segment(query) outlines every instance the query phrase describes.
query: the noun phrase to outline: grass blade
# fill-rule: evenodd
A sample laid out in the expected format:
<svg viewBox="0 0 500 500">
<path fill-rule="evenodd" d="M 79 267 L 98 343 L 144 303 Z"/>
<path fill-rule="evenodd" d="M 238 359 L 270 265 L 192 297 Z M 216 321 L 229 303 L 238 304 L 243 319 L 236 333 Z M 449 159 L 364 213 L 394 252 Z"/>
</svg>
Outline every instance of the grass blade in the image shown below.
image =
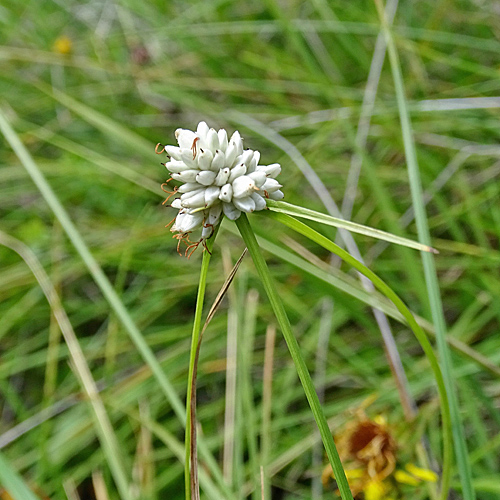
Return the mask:
<svg viewBox="0 0 500 500">
<path fill-rule="evenodd" d="M 22 258 L 34 274 L 48 301 L 68 347 L 75 370 L 92 409 L 96 427 L 96 433 L 99 439 L 114 479 L 122 498 L 131 500 L 133 498 L 130 493 L 129 479 L 117 438 L 93 377 L 75 333 L 57 292 L 40 262 L 30 248 L 25 245 L 20 241 L 0 231 L 0 244 L 10 248 Z"/>
<path fill-rule="evenodd" d="M 282 214 L 272 214 L 273 218 L 281 222 L 292 229 L 315 242 L 338 256 L 372 281 L 375 286 L 391 300 L 405 319 L 417 338 L 429 361 L 438 387 L 441 403 L 443 426 L 443 471 L 442 478 L 441 499 L 446 500 L 448 493 L 451 473 L 452 443 L 450 416 L 450 411 L 447 393 L 440 367 L 431 345 L 426 335 L 402 300 L 396 294 L 385 282 L 369 269 L 354 258 L 346 251 L 322 235 L 290 216 Z"/>
<path fill-rule="evenodd" d="M 64 208 L 38 167 L 6 119 L 2 111 L 0 109 L 0 129 L 23 165 L 30 175 L 74 246 L 87 266 L 90 273 L 120 320 L 146 362 L 153 372 L 165 393 L 174 410 L 181 419 L 185 418 L 183 407 L 173 387 L 131 317 L 121 300 L 113 288 L 109 280 L 89 250 L 83 239 Z"/>
<path fill-rule="evenodd" d="M 180 399 L 157 359 L 141 333 L 118 295 L 100 266 L 91 253 L 83 239 L 49 184 L 25 147 L 5 117 L 0 109 L 0 129 L 8 142 L 31 177 L 49 206 L 60 223 L 69 239 L 86 265 L 91 275 L 120 321 L 146 363 L 155 377 L 176 415 L 184 426 L 186 417 L 185 411 Z M 226 489 L 221 473 L 207 447 L 200 442 L 200 449 L 203 453 L 211 472 L 217 480 L 220 489 Z"/>
<path fill-rule="evenodd" d="M 4 455 L 0 451 L 0 482 L 14 500 L 39 500 L 39 498 L 27 487 L 22 478 L 10 465 L 10 464 Z"/>
<path fill-rule="evenodd" d="M 272 211 L 306 219 L 367 236 L 426 252 L 439 253 L 429 245 L 417 242 L 376 229 L 346 220 L 338 218 L 309 209 L 293 205 L 285 202 L 271 200 L 266 200 L 268 208 Z"/>
<path fill-rule="evenodd" d="M 90 124 L 98 129 L 103 133 L 113 138 L 120 144 L 129 145 L 130 148 L 146 156 L 150 156 L 152 150 L 148 141 L 111 118 L 80 102 L 72 97 L 57 89 L 38 81 L 37 87 L 43 92 L 47 94 L 78 115 Z"/>
<path fill-rule="evenodd" d="M 437 345 L 443 368 L 443 374 L 450 406 L 455 451 L 457 464 L 461 481 L 462 491 L 465 500 L 472 500 L 476 498 L 472 481 L 471 468 L 455 388 L 452 362 L 446 339 L 446 326 L 434 259 L 431 254 L 422 253 L 422 259 L 432 317 L 435 327 Z M 397 50 L 385 17 L 381 1 L 375 0 L 386 39 L 398 105 L 413 204 L 419 239 L 423 244 L 430 244 L 430 233 L 423 198 L 422 187 L 412 127 L 409 115 L 401 69 Z"/>
<path fill-rule="evenodd" d="M 262 395 L 261 439 L 261 459 L 263 474 L 263 483 L 262 487 L 264 491 L 263 498 L 271 499 L 271 486 L 269 478 L 269 465 L 272 447 L 271 428 L 272 398 L 273 366 L 276 329 L 275 325 L 268 325 L 266 332 L 264 362 L 262 378 L 263 382 Z"/>
<path fill-rule="evenodd" d="M 266 263 L 263 257 L 246 214 L 242 213 L 236 222 L 237 226 L 253 260 L 287 344 L 308 401 L 319 429 L 328 458 L 332 466 L 341 496 L 343 500 L 352 500 L 352 496 L 333 438 L 321 406 L 312 380 L 297 342 L 293 334 L 289 320 Z"/>
</svg>

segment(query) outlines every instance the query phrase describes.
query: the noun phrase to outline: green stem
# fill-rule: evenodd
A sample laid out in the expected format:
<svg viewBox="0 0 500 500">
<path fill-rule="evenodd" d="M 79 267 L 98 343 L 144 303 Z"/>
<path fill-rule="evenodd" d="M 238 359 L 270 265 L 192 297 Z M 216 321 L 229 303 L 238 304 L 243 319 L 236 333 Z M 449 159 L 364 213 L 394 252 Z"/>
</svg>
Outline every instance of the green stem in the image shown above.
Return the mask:
<svg viewBox="0 0 500 500">
<path fill-rule="evenodd" d="M 436 342 L 442 365 L 445 384 L 451 412 L 451 418 L 456 457 L 463 495 L 465 500 L 472 500 L 476 498 L 472 481 L 471 467 L 455 387 L 451 355 L 446 340 L 446 326 L 435 264 L 433 255 L 422 253 L 421 255 L 433 322 L 435 327 L 436 335 Z M 418 234 L 420 242 L 424 244 L 430 244 L 431 238 L 423 198 L 419 167 L 413 133 L 405 92 L 403 77 L 397 49 L 384 13 L 381 0 L 375 0 L 387 46 L 398 106 L 408 172 Z"/>
<path fill-rule="evenodd" d="M 69 239 L 84 262 L 97 285 L 127 332 L 147 365 L 159 384 L 177 417 L 184 426 L 185 418 L 185 412 L 182 403 L 173 386 L 150 347 L 135 323 L 125 306 L 89 249 L 63 206 L 42 173 L 0 109 L 0 130 L 3 134 L 34 182 L 61 225 Z M 217 482 L 220 489 L 228 495 L 230 494 L 215 460 L 206 444 L 200 440 L 200 450 L 210 471 Z"/>
<path fill-rule="evenodd" d="M 343 500 L 349 500 L 353 499 L 336 447 L 324 413 L 315 390 L 314 385 L 297 342 L 293 334 L 289 320 L 270 273 L 247 217 L 243 212 L 236 222 L 237 226 L 253 260 L 256 268 L 279 324 L 293 360 L 299 377 L 316 422 L 341 495 Z"/>
<path fill-rule="evenodd" d="M 0 451 L 0 484 L 2 484 L 8 494 L 6 496 L 11 496 L 15 500 L 39 500 L 39 497 L 35 495 L 27 485 L 21 475 L 12 467 L 6 457 Z"/>
<path fill-rule="evenodd" d="M 191 466 L 196 467 L 196 463 L 191 464 L 191 439 L 193 430 L 196 425 L 195 416 L 191 410 L 191 402 L 195 394 L 193 394 L 193 383 L 196 371 L 196 365 L 197 353 L 201 329 L 201 323 L 208 270 L 214 243 L 219 226 L 216 227 L 212 236 L 206 243 L 207 247 L 203 254 L 198 287 L 194 320 L 192 334 L 192 338 L 190 354 L 186 404 L 185 450 L 185 496 L 186 500 L 190 499 L 192 494 L 191 481 L 191 474 L 196 475 L 196 470 L 191 471 Z"/>
<path fill-rule="evenodd" d="M 295 219 L 287 215 L 269 212 L 269 216 L 315 242 L 342 259 L 372 281 L 375 287 L 379 289 L 385 296 L 391 300 L 410 326 L 428 359 L 434 374 L 440 395 L 443 427 L 443 467 L 440 499 L 446 500 L 449 489 L 451 473 L 452 446 L 451 419 L 449 402 L 443 376 L 436 356 L 426 335 L 402 300 L 398 296 L 386 283 L 373 272 L 354 258 L 346 251 L 319 233 Z"/>
</svg>

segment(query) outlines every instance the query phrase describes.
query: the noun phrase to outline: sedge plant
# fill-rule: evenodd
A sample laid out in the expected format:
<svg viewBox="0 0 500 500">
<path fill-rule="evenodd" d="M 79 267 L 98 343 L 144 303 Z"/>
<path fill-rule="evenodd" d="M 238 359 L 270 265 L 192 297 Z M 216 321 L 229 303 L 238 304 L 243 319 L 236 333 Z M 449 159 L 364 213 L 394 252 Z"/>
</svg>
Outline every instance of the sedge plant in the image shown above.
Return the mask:
<svg viewBox="0 0 500 500">
<path fill-rule="evenodd" d="M 249 221 L 247 214 L 259 212 L 285 225 L 336 255 L 373 282 L 374 286 L 394 304 L 413 331 L 427 357 L 434 375 L 440 397 L 443 429 L 443 457 L 440 499 L 447 499 L 450 484 L 452 439 L 448 396 L 439 364 L 429 340 L 405 304 L 385 282 L 347 252 L 325 237 L 297 219 L 301 218 L 337 227 L 427 252 L 436 252 L 431 247 L 378 230 L 329 216 L 281 201 L 284 197 L 283 186 L 275 179 L 281 172 L 280 164 L 260 165 L 260 152 L 243 148 L 242 136 L 236 131 L 230 138 L 224 129 L 217 131 L 201 121 L 195 131 L 180 129 L 176 131 L 177 146 L 157 145 L 156 153 L 167 153 L 168 161 L 164 164 L 171 176 L 161 187 L 169 194 L 166 200 L 178 213 L 168 226 L 178 241 L 178 253 L 188 257 L 200 246 L 204 248 L 192 335 L 186 409 L 185 462 L 185 485 L 186 499 L 200 498 L 198 479 L 196 445 L 196 423 L 195 419 L 197 362 L 201 339 L 203 306 L 209 265 L 215 238 L 223 218 L 234 221 L 253 261 L 287 345 L 316 423 L 342 499 L 352 500 L 352 494 L 331 431 L 285 309 Z"/>
</svg>

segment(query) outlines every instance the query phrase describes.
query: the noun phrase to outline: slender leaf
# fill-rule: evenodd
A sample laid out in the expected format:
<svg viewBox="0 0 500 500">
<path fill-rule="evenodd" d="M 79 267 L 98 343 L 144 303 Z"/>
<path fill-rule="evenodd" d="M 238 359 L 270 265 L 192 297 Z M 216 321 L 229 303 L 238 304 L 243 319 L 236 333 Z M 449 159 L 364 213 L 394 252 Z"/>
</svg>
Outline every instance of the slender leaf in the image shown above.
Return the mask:
<svg viewBox="0 0 500 500">
<path fill-rule="evenodd" d="M 352 500 L 352 495 L 330 430 L 313 384 L 312 379 L 308 370 L 296 339 L 293 334 L 289 320 L 269 270 L 260 250 L 253 231 L 245 214 L 243 212 L 236 222 L 238 228 L 252 258 L 260 278 L 267 294 L 275 315 L 287 344 L 305 393 L 318 427 L 329 461 L 332 466 L 340 493 L 343 500 Z"/>
<path fill-rule="evenodd" d="M 476 498 L 472 481 L 471 469 L 454 381 L 453 367 L 450 353 L 446 340 L 446 326 L 434 258 L 431 254 L 422 253 L 422 260 L 433 321 L 435 326 L 437 345 L 443 368 L 443 374 L 449 399 L 456 458 L 462 485 L 462 492 L 465 500 L 472 500 Z M 430 243 L 430 233 L 426 214 L 416 150 L 400 64 L 396 47 L 384 13 L 381 0 L 375 0 L 386 39 L 400 116 L 400 120 L 413 204 L 419 239 L 424 245 Z"/>
<path fill-rule="evenodd" d="M 281 222 L 297 232 L 305 236 L 341 258 L 372 281 L 375 286 L 391 300 L 403 316 L 414 333 L 429 361 L 438 387 L 441 403 L 443 426 L 443 466 L 441 500 L 447 499 L 451 475 L 452 455 L 452 442 L 450 412 L 448 397 L 440 367 L 431 345 L 426 335 L 404 303 L 390 287 L 372 271 L 358 261 L 347 252 L 324 236 L 297 220 L 285 214 L 273 214 L 273 218 Z"/>
<path fill-rule="evenodd" d="M 9 462 L 4 455 L 0 451 L 0 483 L 6 490 L 14 500 L 39 500 L 39 497 L 36 496 L 25 483 L 22 478 L 15 469 L 12 468 Z"/>
<path fill-rule="evenodd" d="M 280 201 L 276 201 L 268 199 L 267 204 L 268 208 L 272 211 L 306 219 L 353 232 L 385 241 L 427 252 L 438 253 L 438 251 L 429 245 L 426 245 L 376 229 L 332 216 Z"/>
</svg>

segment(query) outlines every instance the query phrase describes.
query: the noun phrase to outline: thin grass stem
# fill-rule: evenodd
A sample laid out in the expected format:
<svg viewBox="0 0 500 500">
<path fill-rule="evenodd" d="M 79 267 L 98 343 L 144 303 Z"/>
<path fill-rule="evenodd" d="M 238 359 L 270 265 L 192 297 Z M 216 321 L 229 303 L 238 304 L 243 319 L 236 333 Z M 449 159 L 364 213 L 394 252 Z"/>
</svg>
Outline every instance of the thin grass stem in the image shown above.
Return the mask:
<svg viewBox="0 0 500 500">
<path fill-rule="evenodd" d="M 87 246 L 79 232 L 53 190 L 12 127 L 6 118 L 4 113 L 0 108 L 0 129 L 8 142 L 29 174 L 45 200 L 62 226 L 67 236 L 84 262 L 94 280 L 125 329 L 160 386 L 180 422 L 184 425 L 186 420 L 185 410 L 172 384 L 126 308 L 107 277 Z M 222 475 L 213 457 L 205 444 L 200 441 L 200 449 L 212 474 L 217 481 L 219 488 L 227 493 L 227 488 L 223 480 Z"/>
<path fill-rule="evenodd" d="M 264 498 L 271 499 L 271 486 L 269 478 L 269 465 L 272 446 L 271 435 L 272 396 L 273 369 L 275 340 L 276 334 L 276 327 L 273 325 L 268 325 L 266 333 L 263 374 L 262 405 L 261 434 L 261 460 L 263 475 L 263 480 Z"/>
<path fill-rule="evenodd" d="M 471 468 L 456 393 L 451 355 L 446 340 L 446 326 L 434 259 L 432 255 L 422 252 L 421 255 L 433 322 L 435 326 L 437 346 L 443 368 L 443 374 L 451 415 L 451 422 L 457 465 L 461 481 L 462 493 L 465 500 L 472 500 L 476 498 L 472 481 Z M 408 109 L 402 73 L 398 53 L 383 10 L 381 0 L 374 0 L 377 8 L 386 40 L 400 117 L 400 121 L 408 172 L 416 223 L 420 242 L 426 245 L 430 245 L 431 239 L 426 213 L 421 180 L 412 127 Z"/>
<path fill-rule="evenodd" d="M 25 483 L 22 477 L 11 467 L 10 463 L 4 455 L 0 451 L 0 483 L 4 486 L 8 493 L 6 496 L 11 496 L 15 500 L 40 500 L 38 496 L 35 495 Z"/>
<path fill-rule="evenodd" d="M 88 399 L 95 421 L 96 433 L 99 439 L 121 497 L 125 500 L 133 498 L 130 492 L 129 483 L 130 478 L 125 466 L 123 455 L 118 444 L 118 440 L 110 420 L 87 362 L 72 325 L 61 302 L 59 295 L 42 265 L 34 253 L 23 243 L 0 230 L 0 244 L 10 248 L 21 257 L 33 273 L 44 293 L 50 305 L 56 321 L 63 335 L 71 356 L 75 372 Z"/>
<path fill-rule="evenodd" d="M 216 227 L 211 238 L 207 240 L 207 247 L 203 254 L 199 280 L 192 333 L 192 337 L 190 353 L 186 405 L 185 449 L 185 486 L 186 500 L 193 498 L 199 498 L 199 490 L 196 451 L 192 449 L 192 445 L 196 448 L 196 441 L 193 435 L 196 431 L 196 417 L 195 413 L 196 403 L 196 397 L 194 385 L 196 369 L 196 364 L 197 354 L 200 337 L 202 316 L 208 271 L 213 247 L 216 235 L 220 226 Z"/>
<path fill-rule="evenodd" d="M 293 334 L 290 323 L 282 302 L 249 222 L 246 214 L 242 213 L 236 222 L 237 226 L 253 260 L 256 268 L 283 334 L 291 355 L 308 401 L 320 432 L 327 455 L 333 470 L 340 493 L 343 500 L 352 500 L 352 495 L 330 430 L 327 421 L 315 390 L 313 382 L 297 342 Z"/>
<path fill-rule="evenodd" d="M 446 389 L 440 367 L 429 340 L 423 330 L 418 324 L 412 314 L 403 302 L 397 295 L 382 279 L 340 247 L 324 236 L 290 216 L 278 213 L 269 213 L 270 217 L 284 224 L 297 232 L 310 239 L 329 251 L 337 255 L 351 266 L 371 280 L 375 287 L 379 289 L 385 296 L 391 300 L 405 319 L 417 338 L 429 361 L 435 377 L 441 401 L 443 428 L 443 467 L 441 491 L 441 499 L 445 500 L 448 494 L 451 474 L 452 442 L 450 412 Z"/>
</svg>

